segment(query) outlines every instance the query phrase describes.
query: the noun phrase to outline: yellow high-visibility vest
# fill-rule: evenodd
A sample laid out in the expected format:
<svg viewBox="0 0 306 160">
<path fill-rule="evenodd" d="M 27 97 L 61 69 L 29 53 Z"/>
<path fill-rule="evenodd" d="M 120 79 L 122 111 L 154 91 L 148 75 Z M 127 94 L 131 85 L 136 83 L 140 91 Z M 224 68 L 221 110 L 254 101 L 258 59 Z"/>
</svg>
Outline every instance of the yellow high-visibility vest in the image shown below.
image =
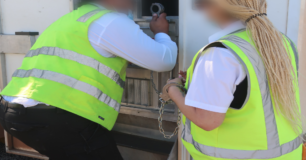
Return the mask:
<svg viewBox="0 0 306 160">
<path fill-rule="evenodd" d="M 201 49 L 194 58 L 192 63 L 187 73 L 187 81 L 186 86 L 187 90 L 192 79 L 194 68 L 203 51 L 208 48 L 215 45 L 221 45 L 231 51 L 243 65 L 247 74 L 248 87 L 247 88 L 247 95 L 243 105 L 240 109 L 229 108 L 223 123 L 217 128 L 212 131 L 206 131 L 197 126 L 184 116 L 183 121 L 184 127 L 182 133 L 182 140 L 184 145 L 194 160 L 260 160 L 264 159 L 275 160 L 302 160 L 302 139 L 293 130 L 288 121 L 282 116 L 277 114 L 273 104 L 273 96 L 269 88 L 269 84 L 265 70 L 264 64 L 253 42 L 248 35 L 247 31 L 243 30 L 226 36 L 219 40 Z M 290 53 L 296 76 L 298 68 L 298 54 L 294 44 L 289 38 L 285 37 Z M 298 82 L 294 82 L 296 89 L 296 99 L 299 105 L 299 93 Z"/>
<path fill-rule="evenodd" d="M 42 34 L 23 60 L 22 65 L 13 75 L 12 80 L 1 93 L 0 95 L 30 98 L 68 111 L 100 124 L 109 130 L 113 128 L 119 113 L 121 101 L 125 84 L 127 61 L 121 57 L 108 58 L 101 56 L 91 45 L 88 38 L 88 29 L 91 23 L 105 14 L 111 12 L 108 10 L 101 9 L 94 5 L 84 5 L 76 10 L 65 15 L 48 27 Z"/>
</svg>

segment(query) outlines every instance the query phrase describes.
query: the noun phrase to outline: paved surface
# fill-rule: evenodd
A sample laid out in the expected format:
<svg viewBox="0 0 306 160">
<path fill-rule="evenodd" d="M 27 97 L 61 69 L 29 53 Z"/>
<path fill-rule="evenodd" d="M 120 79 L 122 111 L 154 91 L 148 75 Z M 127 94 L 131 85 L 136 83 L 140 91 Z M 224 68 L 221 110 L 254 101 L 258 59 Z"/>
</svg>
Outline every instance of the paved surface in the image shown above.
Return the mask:
<svg viewBox="0 0 306 160">
<path fill-rule="evenodd" d="M 4 144 L 0 142 L 0 160 L 38 160 L 36 159 L 31 158 L 15 155 L 6 153 L 5 150 L 5 146 Z"/>
</svg>

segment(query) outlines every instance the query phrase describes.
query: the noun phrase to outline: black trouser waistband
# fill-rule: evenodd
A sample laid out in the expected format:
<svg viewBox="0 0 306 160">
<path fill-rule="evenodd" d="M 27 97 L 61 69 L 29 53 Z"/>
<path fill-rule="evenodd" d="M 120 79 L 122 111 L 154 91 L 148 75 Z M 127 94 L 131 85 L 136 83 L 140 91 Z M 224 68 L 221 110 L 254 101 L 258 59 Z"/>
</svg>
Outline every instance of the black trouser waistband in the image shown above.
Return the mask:
<svg viewBox="0 0 306 160">
<path fill-rule="evenodd" d="M 0 109 L 1 109 L 5 112 L 7 110 L 14 110 L 15 112 L 19 112 L 21 114 L 26 113 L 28 109 L 29 110 L 44 110 L 49 111 L 53 110 L 58 113 L 62 113 L 65 112 L 65 111 L 59 108 L 49 105 L 43 104 L 39 104 L 34 106 L 28 107 L 24 107 L 23 105 L 15 103 L 13 103 L 6 101 L 1 95 L 0 102 L 3 105 L 0 105 Z"/>
</svg>

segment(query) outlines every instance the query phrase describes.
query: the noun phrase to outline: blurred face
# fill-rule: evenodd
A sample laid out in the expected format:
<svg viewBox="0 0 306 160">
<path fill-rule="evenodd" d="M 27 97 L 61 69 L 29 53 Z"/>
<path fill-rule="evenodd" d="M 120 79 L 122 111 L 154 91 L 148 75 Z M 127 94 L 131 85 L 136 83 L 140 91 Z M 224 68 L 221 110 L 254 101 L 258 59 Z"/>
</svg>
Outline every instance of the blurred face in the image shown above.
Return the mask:
<svg viewBox="0 0 306 160">
<path fill-rule="evenodd" d="M 99 0 L 102 2 L 103 6 L 104 6 L 109 9 L 115 10 L 123 13 L 128 13 L 128 11 L 133 9 L 134 5 L 134 0 Z"/>
<path fill-rule="evenodd" d="M 197 0 L 196 5 L 197 9 L 199 9 L 204 12 L 209 19 L 220 27 L 223 28 L 225 27 L 236 20 L 233 18 L 222 8 L 213 0 Z"/>
</svg>

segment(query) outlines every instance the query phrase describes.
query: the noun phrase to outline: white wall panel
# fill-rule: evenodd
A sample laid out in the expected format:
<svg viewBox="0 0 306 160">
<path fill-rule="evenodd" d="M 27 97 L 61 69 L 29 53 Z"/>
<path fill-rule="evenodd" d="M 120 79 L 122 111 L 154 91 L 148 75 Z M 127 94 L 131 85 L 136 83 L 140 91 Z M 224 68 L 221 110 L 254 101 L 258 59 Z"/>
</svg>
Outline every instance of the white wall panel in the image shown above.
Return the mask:
<svg viewBox="0 0 306 160">
<path fill-rule="evenodd" d="M 6 65 L 7 81 L 8 82 L 10 82 L 13 74 L 17 69 L 21 66 L 23 58 L 25 57 L 25 54 L 5 54 Z"/>
<path fill-rule="evenodd" d="M 0 0 L 1 6 L 0 13 L 2 17 L 3 34 L 15 34 L 16 31 L 37 31 L 41 33 L 51 24 L 59 18 L 67 13 L 69 13 L 72 7 L 72 0 Z"/>
<path fill-rule="evenodd" d="M 268 11 L 267 13 L 269 18 L 273 23 L 277 29 L 281 31 L 282 33 L 286 33 L 287 31 L 287 24 L 288 8 L 289 0 L 267 0 L 268 4 Z"/>
<path fill-rule="evenodd" d="M 297 46 L 298 39 L 299 25 L 301 9 L 301 0 L 291 0 L 289 1 L 288 12 L 288 16 L 287 33 L 288 37 L 290 37 L 295 43 Z"/>
<path fill-rule="evenodd" d="M 208 44 L 208 37 L 212 34 L 218 30 L 215 26 L 208 21 L 204 15 L 200 11 L 194 10 L 192 8 L 192 1 L 188 0 L 180 0 L 180 7 L 179 16 L 180 14 L 179 20 L 180 26 L 179 24 L 180 29 L 179 34 L 180 32 L 179 39 L 179 55 L 180 69 L 182 70 L 186 70 L 189 66 L 193 57 L 199 49 Z"/>
</svg>

